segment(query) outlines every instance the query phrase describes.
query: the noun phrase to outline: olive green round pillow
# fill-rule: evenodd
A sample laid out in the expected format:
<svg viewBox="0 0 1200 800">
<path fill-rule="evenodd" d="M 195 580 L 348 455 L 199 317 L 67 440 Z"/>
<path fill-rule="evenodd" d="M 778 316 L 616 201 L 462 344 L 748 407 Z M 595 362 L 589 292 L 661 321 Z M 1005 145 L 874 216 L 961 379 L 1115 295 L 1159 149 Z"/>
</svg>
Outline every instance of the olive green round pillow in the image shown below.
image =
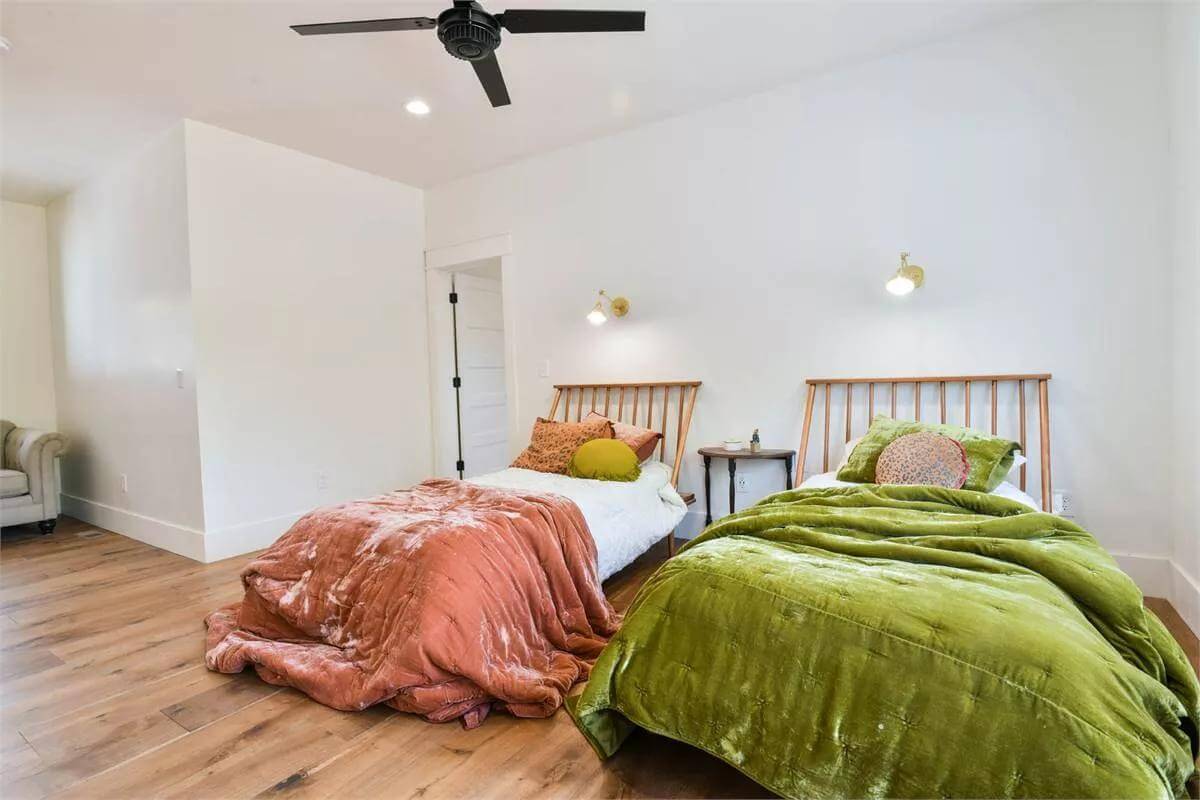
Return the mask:
<svg viewBox="0 0 1200 800">
<path fill-rule="evenodd" d="M 572 457 L 568 465 L 567 474 L 573 477 L 612 481 L 632 482 L 641 475 L 637 455 L 629 446 L 619 439 L 605 439 L 592 439 L 579 447 Z"/>
</svg>

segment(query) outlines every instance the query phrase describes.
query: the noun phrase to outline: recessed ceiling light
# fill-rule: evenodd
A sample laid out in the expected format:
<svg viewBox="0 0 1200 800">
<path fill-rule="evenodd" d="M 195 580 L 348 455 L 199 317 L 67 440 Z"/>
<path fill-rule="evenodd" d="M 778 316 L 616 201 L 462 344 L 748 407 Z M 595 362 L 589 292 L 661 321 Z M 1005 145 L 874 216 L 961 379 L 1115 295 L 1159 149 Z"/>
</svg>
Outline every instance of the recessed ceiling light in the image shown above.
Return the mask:
<svg viewBox="0 0 1200 800">
<path fill-rule="evenodd" d="M 405 108 L 411 114 L 419 116 L 423 116 L 429 114 L 431 109 L 429 105 L 421 99 L 415 98 L 406 103 Z"/>
</svg>

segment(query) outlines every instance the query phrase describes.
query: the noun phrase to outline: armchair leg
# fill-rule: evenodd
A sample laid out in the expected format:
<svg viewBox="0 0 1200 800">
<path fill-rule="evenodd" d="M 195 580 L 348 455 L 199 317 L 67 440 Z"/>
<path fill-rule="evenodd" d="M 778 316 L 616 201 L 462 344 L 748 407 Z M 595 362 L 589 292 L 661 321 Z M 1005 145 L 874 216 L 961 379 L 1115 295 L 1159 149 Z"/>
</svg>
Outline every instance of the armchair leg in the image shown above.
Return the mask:
<svg viewBox="0 0 1200 800">
<path fill-rule="evenodd" d="M 57 521 L 56 517 L 55 519 L 43 520 L 38 522 L 39 529 L 42 535 L 48 535 L 54 532 Z"/>
</svg>

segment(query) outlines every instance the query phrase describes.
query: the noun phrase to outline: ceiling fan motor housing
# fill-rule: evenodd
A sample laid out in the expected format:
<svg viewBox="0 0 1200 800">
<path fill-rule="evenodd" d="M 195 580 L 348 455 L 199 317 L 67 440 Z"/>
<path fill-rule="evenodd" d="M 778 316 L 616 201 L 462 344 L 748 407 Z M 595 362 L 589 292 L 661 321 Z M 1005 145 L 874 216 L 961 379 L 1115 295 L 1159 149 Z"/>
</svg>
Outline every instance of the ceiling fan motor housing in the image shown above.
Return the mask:
<svg viewBox="0 0 1200 800">
<path fill-rule="evenodd" d="M 437 23 L 437 35 L 451 55 L 462 60 L 475 61 L 485 58 L 499 46 L 501 38 L 501 28 L 495 17 L 477 8 L 462 6 L 457 6 L 440 13 Z"/>
</svg>

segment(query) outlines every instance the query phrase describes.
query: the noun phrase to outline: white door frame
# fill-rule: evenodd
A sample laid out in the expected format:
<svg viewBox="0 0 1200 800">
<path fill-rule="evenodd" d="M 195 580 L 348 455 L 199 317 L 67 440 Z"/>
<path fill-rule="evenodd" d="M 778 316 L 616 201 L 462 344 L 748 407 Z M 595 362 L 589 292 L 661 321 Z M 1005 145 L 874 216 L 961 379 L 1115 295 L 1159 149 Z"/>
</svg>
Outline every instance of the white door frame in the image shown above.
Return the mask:
<svg viewBox="0 0 1200 800">
<path fill-rule="evenodd" d="M 456 427 L 456 421 L 445 418 L 445 409 L 453 407 L 452 387 L 443 380 L 447 353 L 451 359 L 448 340 L 438 328 L 445 315 L 437 312 L 438 308 L 446 305 L 452 273 L 483 260 L 499 259 L 501 268 L 501 295 L 505 344 L 504 353 L 509 457 L 514 457 L 519 450 L 521 441 L 517 380 L 517 315 L 515 305 L 516 277 L 516 262 L 509 233 L 460 244 L 428 249 L 425 253 L 427 296 L 430 312 L 427 316 L 428 327 L 431 405 L 431 432 L 434 474 L 440 476 L 457 476 L 454 461 L 444 450 L 441 440 L 446 431 Z M 438 402 L 448 397 L 450 402 Z"/>
</svg>

